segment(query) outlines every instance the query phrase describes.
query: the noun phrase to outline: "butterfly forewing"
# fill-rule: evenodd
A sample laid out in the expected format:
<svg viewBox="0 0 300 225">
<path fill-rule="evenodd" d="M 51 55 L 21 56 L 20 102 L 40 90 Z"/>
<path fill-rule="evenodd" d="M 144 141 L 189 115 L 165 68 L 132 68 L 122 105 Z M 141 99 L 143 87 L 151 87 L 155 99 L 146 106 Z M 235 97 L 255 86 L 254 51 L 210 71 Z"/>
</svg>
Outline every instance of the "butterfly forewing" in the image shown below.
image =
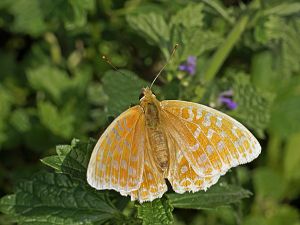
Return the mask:
<svg viewBox="0 0 300 225">
<path fill-rule="evenodd" d="M 194 103 L 181 101 L 172 100 L 170 101 L 162 101 L 161 104 L 163 112 L 164 124 L 168 129 L 173 138 L 177 143 L 178 147 L 182 152 L 183 157 L 186 158 L 187 162 L 200 177 L 216 177 L 225 173 L 229 168 L 251 161 L 259 155 L 261 148 L 258 142 L 250 132 L 241 124 L 232 118 L 218 111 L 202 105 Z M 183 168 L 178 168 L 178 172 Z"/>
<path fill-rule="evenodd" d="M 113 189 L 119 191 L 121 194 L 126 195 L 132 191 L 138 189 L 142 179 L 145 143 L 146 143 L 145 136 L 144 117 L 141 109 L 138 105 L 127 110 L 114 120 L 98 141 L 92 153 L 87 172 L 87 180 L 90 185 L 97 189 Z"/>
</svg>

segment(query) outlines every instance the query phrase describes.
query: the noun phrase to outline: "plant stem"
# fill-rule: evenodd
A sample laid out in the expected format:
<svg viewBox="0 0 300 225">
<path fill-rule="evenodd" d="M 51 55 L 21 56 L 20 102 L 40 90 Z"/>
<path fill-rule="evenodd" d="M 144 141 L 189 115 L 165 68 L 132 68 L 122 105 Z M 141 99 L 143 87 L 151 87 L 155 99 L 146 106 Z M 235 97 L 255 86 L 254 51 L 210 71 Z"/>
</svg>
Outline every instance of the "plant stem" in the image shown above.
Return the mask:
<svg viewBox="0 0 300 225">
<path fill-rule="evenodd" d="M 221 67 L 223 63 L 236 43 L 237 43 L 240 37 L 244 31 L 247 25 L 249 19 L 249 15 L 247 14 L 241 17 L 241 18 L 236 24 L 224 42 L 217 50 L 213 56 L 210 63 L 205 72 L 204 77 L 204 81 L 206 82 L 210 82 L 215 76 Z"/>
</svg>

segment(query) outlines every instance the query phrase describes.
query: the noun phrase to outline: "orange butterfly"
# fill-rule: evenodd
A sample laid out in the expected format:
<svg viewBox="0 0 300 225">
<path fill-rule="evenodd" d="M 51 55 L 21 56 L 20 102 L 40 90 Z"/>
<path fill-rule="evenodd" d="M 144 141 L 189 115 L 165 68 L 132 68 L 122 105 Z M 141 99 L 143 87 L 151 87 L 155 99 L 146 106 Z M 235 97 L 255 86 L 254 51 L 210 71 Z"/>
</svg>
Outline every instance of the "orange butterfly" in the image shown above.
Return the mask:
<svg viewBox="0 0 300 225">
<path fill-rule="evenodd" d="M 167 190 L 165 179 L 169 180 L 175 192 L 182 193 L 189 191 L 195 192 L 201 190 L 205 190 L 217 182 L 220 176 L 225 174 L 232 167 L 249 162 L 256 158 L 261 153 L 261 146 L 254 136 L 239 122 L 221 112 L 203 105 L 190 102 L 171 100 L 159 101 L 148 86 L 144 89 L 140 104 L 127 110 L 114 120 L 102 135 L 95 146 L 89 162 L 87 173 L 87 181 L 93 187 L 100 190 L 107 189 L 113 189 L 126 196 L 130 195 L 132 200 L 136 200 L 140 202 L 151 201 L 162 196 Z"/>
</svg>

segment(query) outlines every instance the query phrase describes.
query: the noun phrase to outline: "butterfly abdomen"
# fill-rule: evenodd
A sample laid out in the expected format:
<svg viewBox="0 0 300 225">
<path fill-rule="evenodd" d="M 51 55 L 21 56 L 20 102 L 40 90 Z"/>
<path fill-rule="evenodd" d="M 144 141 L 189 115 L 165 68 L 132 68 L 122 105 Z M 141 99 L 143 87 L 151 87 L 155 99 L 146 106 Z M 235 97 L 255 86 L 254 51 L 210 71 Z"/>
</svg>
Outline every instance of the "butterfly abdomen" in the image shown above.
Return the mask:
<svg viewBox="0 0 300 225">
<path fill-rule="evenodd" d="M 168 170 L 169 162 L 169 151 L 166 137 L 160 125 L 160 123 L 159 106 L 153 102 L 150 102 L 146 104 L 145 109 L 145 116 L 147 132 L 152 156 L 158 169 L 163 173 Z"/>
<path fill-rule="evenodd" d="M 162 130 L 159 127 L 155 129 L 151 128 L 148 129 L 148 135 L 151 147 L 152 155 L 156 164 L 161 172 L 163 172 L 167 170 L 169 165 L 169 151 L 166 138 L 165 135 Z"/>
</svg>

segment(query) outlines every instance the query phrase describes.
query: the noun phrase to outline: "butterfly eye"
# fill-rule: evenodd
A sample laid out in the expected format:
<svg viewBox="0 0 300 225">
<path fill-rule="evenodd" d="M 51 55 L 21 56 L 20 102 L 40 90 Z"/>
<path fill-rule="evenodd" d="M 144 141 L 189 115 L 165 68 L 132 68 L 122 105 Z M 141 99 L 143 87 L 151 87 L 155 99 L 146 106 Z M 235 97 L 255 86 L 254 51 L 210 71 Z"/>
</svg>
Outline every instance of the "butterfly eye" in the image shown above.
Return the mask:
<svg viewBox="0 0 300 225">
<path fill-rule="evenodd" d="M 139 100 L 140 100 L 144 97 L 144 93 L 142 91 L 139 96 Z"/>
</svg>

